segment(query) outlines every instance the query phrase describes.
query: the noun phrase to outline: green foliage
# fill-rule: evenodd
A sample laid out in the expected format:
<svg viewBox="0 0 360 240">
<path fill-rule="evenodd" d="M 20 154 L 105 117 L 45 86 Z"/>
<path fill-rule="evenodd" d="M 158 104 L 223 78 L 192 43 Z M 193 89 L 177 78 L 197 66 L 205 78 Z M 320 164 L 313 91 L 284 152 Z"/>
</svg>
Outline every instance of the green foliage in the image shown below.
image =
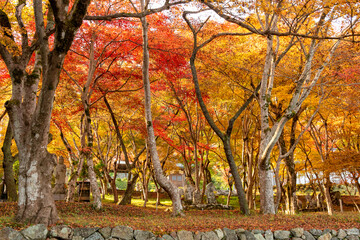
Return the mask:
<svg viewBox="0 0 360 240">
<path fill-rule="evenodd" d="M 117 189 L 121 190 L 125 190 L 127 186 L 127 178 L 117 178 L 115 183 L 117 188 Z"/>
</svg>

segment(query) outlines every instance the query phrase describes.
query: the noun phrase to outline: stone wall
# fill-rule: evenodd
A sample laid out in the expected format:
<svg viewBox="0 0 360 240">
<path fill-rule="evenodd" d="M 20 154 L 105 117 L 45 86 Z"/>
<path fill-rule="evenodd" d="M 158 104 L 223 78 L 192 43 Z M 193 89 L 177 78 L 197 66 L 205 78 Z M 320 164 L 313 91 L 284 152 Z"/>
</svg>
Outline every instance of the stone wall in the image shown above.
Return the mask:
<svg viewBox="0 0 360 240">
<path fill-rule="evenodd" d="M 302 228 L 295 228 L 288 231 L 286 230 L 272 231 L 254 230 L 250 231 L 242 229 L 233 230 L 225 228 L 207 232 L 199 232 L 195 233 L 188 231 L 183 231 L 174 232 L 160 236 L 156 236 L 151 232 L 139 230 L 135 230 L 126 226 L 117 226 L 113 228 L 108 227 L 102 228 L 76 228 L 72 229 L 69 227 L 60 225 L 47 229 L 45 225 L 35 225 L 19 231 L 7 227 L 0 230 L 0 240 L 61 240 L 359 240 L 359 229 L 355 228 L 350 229 L 328 230 L 313 229 L 306 231 Z"/>
</svg>

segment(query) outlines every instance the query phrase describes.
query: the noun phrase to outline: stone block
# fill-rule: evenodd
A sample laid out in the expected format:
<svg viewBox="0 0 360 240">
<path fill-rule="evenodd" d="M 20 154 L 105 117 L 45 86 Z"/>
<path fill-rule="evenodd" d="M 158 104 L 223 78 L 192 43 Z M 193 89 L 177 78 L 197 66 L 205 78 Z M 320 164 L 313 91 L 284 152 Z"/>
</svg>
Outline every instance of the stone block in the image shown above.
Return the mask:
<svg viewBox="0 0 360 240">
<path fill-rule="evenodd" d="M 349 235 L 345 238 L 348 240 L 359 240 L 359 236 L 357 235 Z"/>
<path fill-rule="evenodd" d="M 291 232 L 290 231 L 278 230 L 279 231 L 274 231 L 274 238 L 277 239 L 281 240 L 290 239 Z"/>
<path fill-rule="evenodd" d="M 24 236 L 22 234 L 15 230 L 11 228 L 7 227 L 6 227 L 0 230 L 0 239 L 3 240 L 26 240 Z"/>
<path fill-rule="evenodd" d="M 353 229 L 349 229 L 345 230 L 348 236 L 349 235 L 357 235 L 358 236 L 360 234 L 359 229 L 355 228 L 351 228 Z"/>
<path fill-rule="evenodd" d="M 103 236 L 98 232 L 96 232 L 94 233 L 88 237 L 84 239 L 87 240 L 105 240 Z"/>
<path fill-rule="evenodd" d="M 116 227 L 112 229 L 111 233 L 111 237 L 117 238 L 121 240 L 132 240 L 134 236 L 134 232 L 132 228 L 127 226 L 116 226 Z"/>
<path fill-rule="evenodd" d="M 177 234 L 178 240 L 192 240 L 194 239 L 193 234 L 193 233 L 189 231 L 181 230 L 182 231 L 178 231 Z"/>
<path fill-rule="evenodd" d="M 339 229 L 337 236 L 339 239 L 342 239 L 346 237 L 347 235 L 347 234 L 343 229 Z"/>
<path fill-rule="evenodd" d="M 213 231 L 211 231 L 203 233 L 203 238 L 201 239 L 206 240 L 219 240 L 219 238 L 217 234 Z"/>
<path fill-rule="evenodd" d="M 258 240 L 266 240 L 261 233 L 258 233 L 254 234 L 255 239 Z"/>
<path fill-rule="evenodd" d="M 246 240 L 256 240 L 256 239 L 253 233 L 249 231 L 245 231 L 244 233 L 246 237 Z"/>
<path fill-rule="evenodd" d="M 36 240 L 45 240 L 47 237 L 48 232 L 47 227 L 43 224 L 38 224 L 29 227 L 21 231 L 22 235 L 27 239 Z"/>
<path fill-rule="evenodd" d="M 300 238 L 302 237 L 304 233 L 304 229 L 302 228 L 294 228 L 290 230 L 291 234 L 296 238 Z"/>
<path fill-rule="evenodd" d="M 217 229 L 215 230 L 214 230 L 220 240 L 224 239 L 225 235 L 223 231 L 221 229 Z"/>
<path fill-rule="evenodd" d="M 238 238 L 235 231 L 227 228 L 224 228 L 223 231 L 226 240 L 238 240 Z"/>
<path fill-rule="evenodd" d="M 175 239 L 171 236 L 167 234 L 166 234 L 161 237 L 165 240 L 173 240 Z"/>
<path fill-rule="evenodd" d="M 315 240 L 315 238 L 310 232 L 306 231 L 304 231 L 304 236 L 303 234 L 304 238 L 302 239 L 307 240 Z"/>
<path fill-rule="evenodd" d="M 327 233 L 322 235 L 317 239 L 320 240 L 331 240 L 332 236 L 330 232 Z"/>
<path fill-rule="evenodd" d="M 73 230 L 73 235 L 74 237 L 79 236 L 84 237 L 82 238 L 86 238 L 88 237 L 97 231 L 100 228 L 76 228 L 74 229 Z"/>
<path fill-rule="evenodd" d="M 273 234 L 271 230 L 266 230 L 264 234 L 265 239 L 268 240 L 273 240 L 274 238 Z"/>
<path fill-rule="evenodd" d="M 309 231 L 313 236 L 318 237 L 322 235 L 323 234 L 322 230 L 316 229 L 310 229 Z"/>
<path fill-rule="evenodd" d="M 154 234 L 148 231 L 136 230 L 134 232 L 134 238 L 137 240 L 141 240 L 154 239 L 157 237 Z"/>
<path fill-rule="evenodd" d="M 55 225 L 57 226 L 53 226 L 50 231 L 50 236 L 56 238 L 71 239 L 73 234 L 73 230 L 69 227 L 65 225 Z"/>
<path fill-rule="evenodd" d="M 97 231 L 106 239 L 109 239 L 111 237 L 111 233 L 112 229 L 109 227 L 104 227 L 106 228 L 102 228 Z"/>
</svg>

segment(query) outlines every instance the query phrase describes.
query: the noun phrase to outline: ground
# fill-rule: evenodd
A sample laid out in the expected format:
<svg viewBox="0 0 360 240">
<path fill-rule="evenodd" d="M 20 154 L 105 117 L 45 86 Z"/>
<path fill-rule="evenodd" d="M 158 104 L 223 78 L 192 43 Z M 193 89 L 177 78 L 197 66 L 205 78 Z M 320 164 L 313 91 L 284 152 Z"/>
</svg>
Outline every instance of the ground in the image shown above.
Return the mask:
<svg viewBox="0 0 360 240">
<path fill-rule="evenodd" d="M 158 235 L 180 230 L 201 231 L 210 231 L 219 228 L 225 228 L 235 229 L 242 228 L 250 230 L 257 229 L 265 230 L 269 229 L 273 230 L 284 230 L 302 226 L 305 230 L 314 229 L 346 229 L 355 227 L 360 229 L 360 214 L 350 209 L 344 213 L 336 212 L 332 217 L 323 212 L 311 213 L 301 213 L 291 216 L 281 214 L 273 215 L 261 215 L 256 212 L 252 212 L 251 216 L 247 217 L 243 216 L 238 209 L 232 210 L 193 210 L 185 212 L 186 217 L 172 217 L 170 212 L 165 210 L 170 206 L 170 201 L 166 200 L 162 202 L 166 206 L 155 207 L 155 202 L 152 198 L 146 208 L 142 207 L 143 202 L 139 199 L 135 199 L 133 205 L 125 206 L 118 206 L 105 200 L 103 210 L 97 211 L 92 208 L 90 203 L 73 203 L 57 202 L 57 206 L 61 219 L 59 224 L 65 224 L 74 227 L 103 227 L 108 226 L 113 227 L 117 225 L 126 225 L 136 229 L 150 231 Z M 16 210 L 16 203 L 0 203 L 0 229 L 7 226 L 17 229 L 21 229 L 26 227 L 26 225 L 19 225 L 13 220 Z"/>
</svg>

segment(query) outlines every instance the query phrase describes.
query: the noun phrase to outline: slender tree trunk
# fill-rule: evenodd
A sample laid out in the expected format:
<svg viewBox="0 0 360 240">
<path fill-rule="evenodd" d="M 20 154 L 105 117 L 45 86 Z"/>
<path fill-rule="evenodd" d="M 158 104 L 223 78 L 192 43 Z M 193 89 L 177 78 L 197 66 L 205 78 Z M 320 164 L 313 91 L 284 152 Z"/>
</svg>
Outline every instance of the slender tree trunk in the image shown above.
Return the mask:
<svg viewBox="0 0 360 240">
<path fill-rule="evenodd" d="M 148 138 L 148 144 L 150 151 L 151 157 L 156 179 L 160 185 L 169 195 L 172 201 L 173 205 L 173 215 L 183 215 L 183 208 L 181 204 L 181 199 L 177 187 L 172 184 L 165 176 L 163 172 L 158 154 L 156 147 L 156 142 L 153 124 L 152 118 L 151 107 L 151 94 L 149 76 L 149 60 L 148 37 L 148 24 L 145 17 L 141 18 L 143 34 L 143 67 L 142 65 L 145 99 L 145 113 L 146 123 Z M 141 1 L 143 9 L 144 11 L 145 3 Z"/>
<path fill-rule="evenodd" d="M 128 178 L 127 187 L 123 196 L 120 202 L 119 201 L 119 205 L 126 205 L 131 204 L 131 200 L 133 192 L 135 188 L 137 180 L 139 176 L 139 174 L 137 173 L 133 174 L 129 173 Z"/>
<path fill-rule="evenodd" d="M 93 146 L 93 135 L 91 125 L 90 110 L 87 104 L 86 103 L 84 107 L 85 109 L 85 119 L 84 117 L 85 125 L 84 123 L 85 129 L 85 134 L 87 138 L 87 147 L 86 149 L 84 145 L 83 148 L 84 150 L 85 148 L 85 152 L 83 152 L 84 156 L 85 156 L 88 169 L 88 177 L 90 181 L 91 190 L 93 198 L 93 203 L 94 207 L 98 210 L 102 207 L 100 190 L 97 181 L 96 174 L 94 170 L 93 156 L 91 152 L 91 150 Z"/>
<path fill-rule="evenodd" d="M 360 195 L 360 186 L 359 179 L 355 178 L 352 180 L 354 180 L 354 184 L 357 190 L 359 197 Z"/>
<path fill-rule="evenodd" d="M 228 137 L 223 143 L 226 156 L 230 169 L 232 175 L 234 179 L 234 184 L 237 191 L 238 198 L 240 206 L 241 211 L 246 215 L 250 214 L 246 197 L 242 184 L 242 182 L 239 174 L 234 160 L 233 157 L 230 144 L 230 140 Z"/>
<path fill-rule="evenodd" d="M 77 171 L 73 172 L 68 183 L 68 189 L 67 193 L 66 202 L 70 202 L 74 201 L 74 196 L 76 188 L 77 180 L 81 173 L 83 168 L 84 160 L 83 156 L 80 156 L 78 166 Z"/>
<path fill-rule="evenodd" d="M 296 195 L 296 173 L 295 169 L 294 156 L 293 151 L 289 156 L 285 157 L 285 160 L 286 168 L 288 172 L 288 180 L 285 195 L 286 193 L 286 212 L 293 215 L 296 213 L 297 205 L 295 201 L 294 195 Z M 295 128 L 298 117 L 300 113 L 300 110 L 297 115 L 293 118 L 292 125 L 292 129 L 290 134 L 291 136 L 290 143 L 290 147 L 294 144 L 295 140 Z M 282 155 L 286 154 L 288 150 L 286 146 L 284 137 L 283 133 L 282 133 L 279 138 L 279 144 L 281 145 L 280 149 Z"/>
<path fill-rule="evenodd" d="M 96 37 L 95 33 L 92 33 L 91 37 L 90 48 L 89 66 L 87 80 L 82 90 L 81 95 L 81 99 L 84 110 L 84 135 L 82 141 L 82 150 L 85 157 L 88 169 L 88 177 L 90 181 L 92 195 L 93 197 L 93 203 L 94 207 L 98 210 L 102 207 L 100 190 L 97 181 L 96 174 L 94 170 L 94 166 L 92 150 L 93 146 L 93 135 L 91 122 L 90 105 L 90 99 L 91 95 L 90 86 L 94 79 L 97 61 L 96 61 L 94 56 L 95 52 L 94 48 Z M 85 142 L 85 138 L 87 139 L 87 143 Z"/>
<path fill-rule="evenodd" d="M 3 158 L 4 180 L 6 186 L 7 200 L 10 201 L 17 201 L 18 196 L 17 195 L 16 185 L 14 177 L 13 166 L 14 160 L 16 159 L 12 156 L 11 149 L 13 135 L 10 122 L 9 121 L 7 128 L 3 144 L 2 150 L 4 158 Z"/>
<path fill-rule="evenodd" d="M 232 180 L 229 180 L 229 192 L 227 197 L 227 201 L 226 205 L 229 206 L 230 202 L 230 199 L 232 195 L 232 190 L 233 184 Z"/>
<path fill-rule="evenodd" d="M 330 179 L 329 174 L 326 174 L 324 178 L 324 182 L 322 188 L 323 186 L 325 198 L 327 206 L 327 209 L 328 215 L 333 215 L 334 210 L 333 209 L 333 205 L 331 200 L 330 191 L 331 187 L 331 183 Z"/>
<path fill-rule="evenodd" d="M 113 193 L 114 199 L 114 203 L 118 203 L 119 201 L 118 193 L 116 185 L 116 181 L 117 169 L 116 171 L 117 164 L 114 164 L 114 176 L 111 180 L 110 183 Z"/>
</svg>

